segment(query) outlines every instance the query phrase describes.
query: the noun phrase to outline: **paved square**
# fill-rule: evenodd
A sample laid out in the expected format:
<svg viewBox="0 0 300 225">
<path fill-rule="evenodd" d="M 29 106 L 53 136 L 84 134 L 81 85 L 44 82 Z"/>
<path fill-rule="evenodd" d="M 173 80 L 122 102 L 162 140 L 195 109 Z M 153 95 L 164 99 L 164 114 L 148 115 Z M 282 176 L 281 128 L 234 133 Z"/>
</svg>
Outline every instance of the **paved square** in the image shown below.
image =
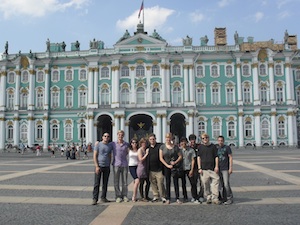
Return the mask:
<svg viewBox="0 0 300 225">
<path fill-rule="evenodd" d="M 118 203 L 113 202 L 92 206 L 92 191 L 94 175 L 92 157 L 88 160 L 68 160 L 64 157 L 51 158 L 49 152 L 37 157 L 30 152 L 23 155 L 16 153 L 0 153 L 0 224 L 6 225 L 31 224 L 41 225 L 46 224 L 76 224 L 80 225 L 97 224 L 111 225 L 156 224 L 188 225 L 193 224 L 282 224 L 300 224 L 300 149 L 283 149 L 275 149 L 277 150 L 265 149 L 260 150 L 244 149 L 234 150 L 234 171 L 231 177 L 231 184 L 234 195 L 234 204 L 229 206 L 186 203 L 178 206 L 174 201 L 169 205 L 164 205 L 160 202 L 156 203 L 144 203 L 140 202 Z M 114 201 L 113 177 L 111 172 L 107 198 Z M 129 197 L 130 199 L 132 192 L 132 180 L 129 173 Z"/>
</svg>

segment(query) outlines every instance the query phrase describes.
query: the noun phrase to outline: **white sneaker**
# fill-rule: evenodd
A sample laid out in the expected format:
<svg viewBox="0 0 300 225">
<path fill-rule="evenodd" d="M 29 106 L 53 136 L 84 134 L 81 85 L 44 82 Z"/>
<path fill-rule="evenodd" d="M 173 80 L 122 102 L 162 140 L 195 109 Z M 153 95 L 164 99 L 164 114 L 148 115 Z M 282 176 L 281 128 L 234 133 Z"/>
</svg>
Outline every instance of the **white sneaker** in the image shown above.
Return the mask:
<svg viewBox="0 0 300 225">
<path fill-rule="evenodd" d="M 194 203 L 195 201 L 194 197 L 193 199 L 192 197 L 191 202 Z"/>
<path fill-rule="evenodd" d="M 197 200 L 196 200 L 192 203 L 199 204 L 202 203 Z"/>
<path fill-rule="evenodd" d="M 203 203 L 204 202 L 204 198 L 202 197 L 200 197 L 199 200 L 200 203 Z"/>
</svg>

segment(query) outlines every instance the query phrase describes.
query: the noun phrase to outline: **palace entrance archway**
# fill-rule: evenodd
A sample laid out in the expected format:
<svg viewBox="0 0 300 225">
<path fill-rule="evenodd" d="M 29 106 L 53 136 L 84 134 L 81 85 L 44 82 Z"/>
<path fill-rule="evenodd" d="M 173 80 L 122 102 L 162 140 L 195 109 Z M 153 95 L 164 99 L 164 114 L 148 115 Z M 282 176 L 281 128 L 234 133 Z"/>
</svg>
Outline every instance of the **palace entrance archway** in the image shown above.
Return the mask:
<svg viewBox="0 0 300 225">
<path fill-rule="evenodd" d="M 102 115 L 98 117 L 97 122 L 97 140 L 100 141 L 102 140 L 102 137 L 103 133 L 109 133 L 112 138 L 112 120 L 110 116 L 106 115 Z"/>
<path fill-rule="evenodd" d="M 149 138 L 148 137 L 149 133 L 153 133 L 153 121 L 151 117 L 147 115 L 142 114 L 138 114 L 131 117 L 130 116 L 129 131 L 129 139 L 131 139 L 127 141 L 129 141 L 134 137 L 138 139 L 138 140 L 143 137 Z"/>
<path fill-rule="evenodd" d="M 186 129 L 185 118 L 182 114 L 176 113 L 170 117 L 170 131 L 173 135 L 175 138 L 176 143 L 178 143 L 181 137 L 186 137 Z"/>
</svg>

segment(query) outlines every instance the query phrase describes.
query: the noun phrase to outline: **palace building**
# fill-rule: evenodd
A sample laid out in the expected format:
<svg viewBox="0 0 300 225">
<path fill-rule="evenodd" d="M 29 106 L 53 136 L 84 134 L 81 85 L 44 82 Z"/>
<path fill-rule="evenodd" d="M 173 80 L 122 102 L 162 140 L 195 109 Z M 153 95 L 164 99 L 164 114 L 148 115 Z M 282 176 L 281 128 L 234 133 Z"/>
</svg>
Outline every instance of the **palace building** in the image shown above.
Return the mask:
<svg viewBox="0 0 300 225">
<path fill-rule="evenodd" d="M 81 50 L 79 41 L 72 43 L 70 50 L 66 50 L 66 43 L 52 43 L 47 39 L 45 52 L 9 54 L 7 46 L 0 62 L 1 75 L 0 86 L 0 147 L 2 151 L 8 144 L 15 145 L 22 143 L 31 146 L 39 144 L 46 148 L 51 144 L 90 143 L 100 140 L 103 132 L 109 132 L 115 141 L 118 130 L 125 130 L 125 140 L 135 137 L 142 137 L 154 132 L 158 142 L 163 142 L 166 132 L 172 132 L 178 138 L 194 133 L 198 136 L 206 131 L 214 142 L 217 135 L 223 135 L 227 143 L 233 146 L 240 147 L 254 145 L 259 146 L 298 146 L 300 121 L 298 112 L 300 101 L 300 56 L 297 45 L 297 37 L 283 32 L 283 40 L 280 44 L 272 40 L 256 42 L 253 37 L 243 38 L 237 32 L 233 34 L 234 44 L 228 45 L 226 28 L 215 28 L 213 44 L 209 44 L 208 36 L 201 37 L 197 44 L 189 35 L 182 39 L 182 46 L 171 46 L 155 31 L 151 34 L 145 33 L 143 24 L 139 23 L 136 31 L 132 35 L 127 31 L 115 44 L 113 48 L 104 48 L 104 42 L 96 40 L 90 41 L 90 49 Z"/>
</svg>

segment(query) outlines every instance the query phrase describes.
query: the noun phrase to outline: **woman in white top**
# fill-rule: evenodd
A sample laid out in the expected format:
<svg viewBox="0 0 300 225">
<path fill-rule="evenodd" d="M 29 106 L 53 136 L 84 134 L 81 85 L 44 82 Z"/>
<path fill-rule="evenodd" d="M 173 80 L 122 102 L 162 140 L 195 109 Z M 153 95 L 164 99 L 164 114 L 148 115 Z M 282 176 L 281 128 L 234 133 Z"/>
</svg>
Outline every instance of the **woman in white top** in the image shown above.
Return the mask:
<svg viewBox="0 0 300 225">
<path fill-rule="evenodd" d="M 134 186 L 133 191 L 132 202 L 136 202 L 137 191 L 139 186 L 139 179 L 137 175 L 138 157 L 138 143 L 137 139 L 133 138 L 134 139 L 131 139 L 129 150 L 129 159 L 128 163 L 129 169 L 131 175 L 134 180 Z"/>
</svg>

